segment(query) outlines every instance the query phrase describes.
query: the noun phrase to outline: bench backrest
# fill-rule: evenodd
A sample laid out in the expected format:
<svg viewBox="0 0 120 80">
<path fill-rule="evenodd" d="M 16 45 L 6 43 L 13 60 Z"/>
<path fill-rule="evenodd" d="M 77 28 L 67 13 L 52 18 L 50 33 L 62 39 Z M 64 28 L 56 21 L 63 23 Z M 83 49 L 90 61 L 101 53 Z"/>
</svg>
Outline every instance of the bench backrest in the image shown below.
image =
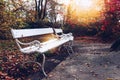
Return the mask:
<svg viewBox="0 0 120 80">
<path fill-rule="evenodd" d="M 50 28 L 39 28 L 35 29 L 11 29 L 12 34 L 13 38 L 18 38 L 27 37 L 34 36 L 47 34 L 54 33 L 54 31 L 57 33 L 62 33 L 63 32 L 62 29 L 58 29 L 54 28 L 56 29 Z"/>
</svg>

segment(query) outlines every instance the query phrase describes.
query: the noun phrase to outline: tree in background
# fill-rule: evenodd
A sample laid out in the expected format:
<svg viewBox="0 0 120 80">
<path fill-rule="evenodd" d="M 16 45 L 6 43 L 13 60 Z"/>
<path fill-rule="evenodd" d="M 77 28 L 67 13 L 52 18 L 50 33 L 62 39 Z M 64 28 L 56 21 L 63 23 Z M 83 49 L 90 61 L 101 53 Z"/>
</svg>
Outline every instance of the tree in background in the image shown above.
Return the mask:
<svg viewBox="0 0 120 80">
<path fill-rule="evenodd" d="M 63 13 L 64 9 L 63 8 L 63 4 L 59 4 L 57 1 L 53 0 L 49 0 L 48 2 L 47 11 L 48 15 L 47 13 L 47 17 L 49 21 L 52 25 L 50 26 L 55 27 L 60 27 L 60 23 L 62 27 L 63 21 L 62 23 L 63 19 Z"/>
<path fill-rule="evenodd" d="M 0 23 L 2 28 L 2 24 L 4 21 L 4 17 L 5 5 L 3 0 L 1 0 L 0 3 Z M 0 29 L 1 29 L 1 28 L 0 27 Z"/>
<path fill-rule="evenodd" d="M 119 28 L 120 24 L 119 22 L 120 18 L 120 1 L 118 0 L 105 0 L 105 6 L 106 4 L 105 8 L 106 6 L 105 18 L 103 22 L 101 23 L 103 24 L 101 28 L 102 32 L 103 30 L 102 38 L 105 39 L 109 38 L 110 37 L 115 34 L 115 35 L 119 36 L 117 35 L 120 35 L 119 31 L 120 33 L 120 26 Z"/>
<path fill-rule="evenodd" d="M 31 16 L 32 16 L 33 15 L 29 15 L 31 10 L 30 11 L 29 6 L 28 8 L 26 4 L 27 2 L 22 1 L 24 0 L 1 0 L 0 3 L 0 20 L 1 18 L 0 23 L 0 31 L 1 29 L 0 33 L 3 35 L 0 35 L 0 39 L 6 39 L 10 37 L 10 33 L 8 32 L 10 32 L 10 28 L 22 28 L 27 24 L 25 22 L 28 20 L 32 19 L 33 21 L 32 17 L 29 18 L 28 15 Z"/>
<path fill-rule="evenodd" d="M 5 5 L 4 0 L 1 0 L 0 3 L 0 39 L 5 39 L 6 34 L 4 34 L 6 29 L 8 28 L 7 18 L 6 20 L 7 15 L 5 11 Z"/>
</svg>

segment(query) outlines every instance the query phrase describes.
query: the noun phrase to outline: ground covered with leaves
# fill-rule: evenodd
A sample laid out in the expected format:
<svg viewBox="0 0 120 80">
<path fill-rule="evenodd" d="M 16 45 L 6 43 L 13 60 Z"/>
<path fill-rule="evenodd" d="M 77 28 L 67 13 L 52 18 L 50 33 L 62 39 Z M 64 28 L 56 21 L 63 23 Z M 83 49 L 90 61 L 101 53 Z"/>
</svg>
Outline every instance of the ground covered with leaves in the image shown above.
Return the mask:
<svg viewBox="0 0 120 80">
<path fill-rule="evenodd" d="M 110 50 L 109 50 L 112 43 L 105 43 L 100 41 L 100 39 L 93 37 L 79 37 L 75 39 L 73 48 L 74 48 L 75 53 L 70 55 L 70 56 L 64 52 L 62 52 L 59 54 L 46 54 L 47 58 L 46 59 L 45 70 L 48 75 L 48 77 L 44 77 L 44 76 L 41 70 L 38 66 L 34 65 L 34 66 L 29 65 L 29 67 L 24 67 L 21 65 L 23 60 L 23 55 L 18 50 L 15 43 L 12 41 L 2 41 L 0 42 L 4 44 L 0 44 L 1 48 L 0 49 L 0 79 L 5 80 L 58 80 L 56 79 L 61 80 L 120 80 L 120 52 L 110 52 Z M 33 59 L 33 56 L 32 57 Z"/>
</svg>

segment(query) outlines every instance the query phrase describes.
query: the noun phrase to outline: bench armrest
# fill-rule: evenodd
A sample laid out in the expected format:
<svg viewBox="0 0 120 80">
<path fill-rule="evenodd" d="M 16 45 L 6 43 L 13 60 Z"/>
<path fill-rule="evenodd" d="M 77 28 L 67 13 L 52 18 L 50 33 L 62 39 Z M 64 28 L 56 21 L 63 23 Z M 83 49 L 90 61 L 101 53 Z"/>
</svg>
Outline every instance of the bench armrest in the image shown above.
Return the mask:
<svg viewBox="0 0 120 80">
<path fill-rule="evenodd" d="M 66 34 L 58 35 L 60 38 L 65 37 L 73 36 L 72 35 L 72 33 L 68 33 Z"/>
<path fill-rule="evenodd" d="M 17 39 L 16 38 L 16 42 L 21 45 L 28 46 L 26 45 L 31 45 L 40 46 L 41 45 L 40 41 L 36 40 L 32 41 L 33 42 L 24 43 L 22 42 Z"/>
</svg>

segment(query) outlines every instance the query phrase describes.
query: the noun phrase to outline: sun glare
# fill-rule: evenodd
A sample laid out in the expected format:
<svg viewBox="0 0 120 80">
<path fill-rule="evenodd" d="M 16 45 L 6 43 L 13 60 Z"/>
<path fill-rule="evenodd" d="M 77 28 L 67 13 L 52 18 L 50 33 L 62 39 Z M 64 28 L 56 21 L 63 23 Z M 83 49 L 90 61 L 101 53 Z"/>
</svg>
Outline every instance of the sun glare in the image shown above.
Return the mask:
<svg viewBox="0 0 120 80">
<path fill-rule="evenodd" d="M 64 0 L 64 4 L 67 5 L 69 5 L 70 0 L 69 2 L 69 0 Z"/>
<path fill-rule="evenodd" d="M 93 1 L 92 3 L 92 0 L 78 0 L 78 2 L 79 6 L 85 9 L 89 9 L 92 5 Z M 76 0 L 76 2 L 77 2 L 77 1 Z"/>
<path fill-rule="evenodd" d="M 67 8 L 71 8 L 67 10 L 70 10 L 67 12 L 70 12 L 65 14 L 68 15 L 68 13 L 70 17 L 69 20 L 70 21 L 74 23 L 83 23 L 87 24 L 88 22 L 88 24 L 92 22 L 94 22 L 101 18 L 102 18 L 102 14 L 104 11 L 105 3 L 104 5 L 104 0 L 66 0 L 62 1 L 66 4 L 68 4 L 69 7 Z"/>
</svg>

